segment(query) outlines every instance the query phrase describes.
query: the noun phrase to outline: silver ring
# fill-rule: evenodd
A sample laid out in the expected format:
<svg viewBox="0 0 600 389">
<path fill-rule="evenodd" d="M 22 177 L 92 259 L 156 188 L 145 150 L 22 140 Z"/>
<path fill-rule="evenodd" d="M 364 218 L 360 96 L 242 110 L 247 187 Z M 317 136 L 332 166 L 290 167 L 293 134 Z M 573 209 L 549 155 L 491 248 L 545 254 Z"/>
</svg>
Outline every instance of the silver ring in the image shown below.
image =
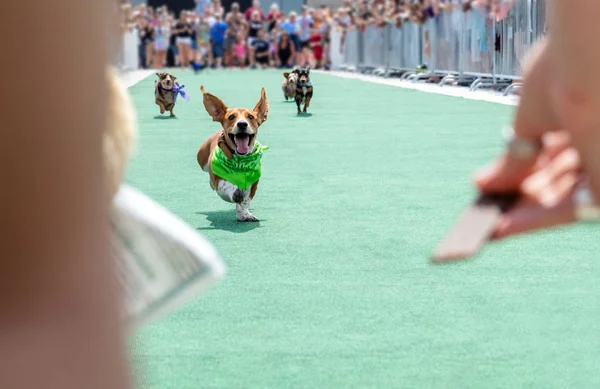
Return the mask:
<svg viewBox="0 0 600 389">
<path fill-rule="evenodd" d="M 521 159 L 529 159 L 537 155 L 541 151 L 542 147 L 542 143 L 530 140 L 523 139 L 518 137 L 515 133 L 513 127 L 505 127 L 503 131 L 503 136 L 505 140 L 506 144 L 507 151 L 514 156 Z"/>
<path fill-rule="evenodd" d="M 574 200 L 575 216 L 578 221 L 585 222 L 592 222 L 600 220 L 600 207 L 595 200 L 588 186 L 581 185 L 575 189 L 574 196 Z"/>
</svg>

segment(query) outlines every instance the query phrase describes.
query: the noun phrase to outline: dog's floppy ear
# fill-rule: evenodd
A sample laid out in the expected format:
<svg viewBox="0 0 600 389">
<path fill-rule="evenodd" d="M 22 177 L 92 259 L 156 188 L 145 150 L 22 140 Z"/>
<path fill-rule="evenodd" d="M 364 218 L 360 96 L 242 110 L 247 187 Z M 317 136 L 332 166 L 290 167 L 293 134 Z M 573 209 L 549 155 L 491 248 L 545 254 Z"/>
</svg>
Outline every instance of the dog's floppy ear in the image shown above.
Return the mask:
<svg viewBox="0 0 600 389">
<path fill-rule="evenodd" d="M 296 69 L 294 69 L 293 73 L 299 74 L 299 71 L 297 67 Z"/>
<path fill-rule="evenodd" d="M 254 108 L 254 112 L 256 113 L 259 125 L 263 123 L 267 120 L 267 117 L 269 109 L 269 104 L 266 96 L 266 92 L 264 86 L 261 90 L 261 97 L 260 99 Z"/>
<path fill-rule="evenodd" d="M 203 102 L 206 110 L 209 114 L 212 117 L 213 121 L 220 122 L 224 119 L 225 114 L 228 108 L 227 107 L 222 100 L 213 95 L 205 92 L 203 85 L 200 89 L 203 94 Z"/>
<path fill-rule="evenodd" d="M 164 73 L 156 73 L 156 74 L 159 78 L 160 79 L 164 77 Z"/>
<path fill-rule="evenodd" d="M 284 72 L 283 75 L 285 79 L 288 79 L 290 74 L 289 72 Z"/>
</svg>

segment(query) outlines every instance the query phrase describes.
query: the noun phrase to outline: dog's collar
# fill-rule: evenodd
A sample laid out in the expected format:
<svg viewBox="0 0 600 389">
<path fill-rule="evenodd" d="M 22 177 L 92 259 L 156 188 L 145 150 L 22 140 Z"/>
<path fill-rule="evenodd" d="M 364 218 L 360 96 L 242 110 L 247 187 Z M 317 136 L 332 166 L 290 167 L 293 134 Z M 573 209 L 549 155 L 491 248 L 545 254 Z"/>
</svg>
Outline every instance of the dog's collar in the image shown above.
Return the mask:
<svg viewBox="0 0 600 389">
<path fill-rule="evenodd" d="M 298 80 L 297 84 L 297 87 L 312 87 L 312 83 L 310 80 L 308 81 L 304 84 L 301 84 Z"/>
<path fill-rule="evenodd" d="M 236 151 L 232 148 L 229 145 L 226 141 L 225 138 L 226 135 L 222 132 L 220 136 L 218 141 L 217 148 L 221 150 L 225 155 L 226 157 L 231 159 L 236 153 Z"/>
</svg>

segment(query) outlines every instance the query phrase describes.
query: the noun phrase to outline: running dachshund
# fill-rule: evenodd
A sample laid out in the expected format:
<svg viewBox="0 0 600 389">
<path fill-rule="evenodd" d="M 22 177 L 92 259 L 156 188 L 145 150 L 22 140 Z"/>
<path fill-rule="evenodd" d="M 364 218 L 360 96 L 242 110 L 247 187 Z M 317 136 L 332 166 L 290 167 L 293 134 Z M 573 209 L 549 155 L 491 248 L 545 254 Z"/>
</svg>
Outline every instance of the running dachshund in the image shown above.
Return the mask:
<svg viewBox="0 0 600 389">
<path fill-rule="evenodd" d="M 295 69 L 294 71 L 298 76 L 296 87 L 296 92 L 295 99 L 297 107 L 297 114 L 306 113 L 313 95 L 313 87 L 309 77 L 310 67 L 305 68 Z M 301 111 L 301 105 L 304 103 L 303 109 Z"/>
</svg>

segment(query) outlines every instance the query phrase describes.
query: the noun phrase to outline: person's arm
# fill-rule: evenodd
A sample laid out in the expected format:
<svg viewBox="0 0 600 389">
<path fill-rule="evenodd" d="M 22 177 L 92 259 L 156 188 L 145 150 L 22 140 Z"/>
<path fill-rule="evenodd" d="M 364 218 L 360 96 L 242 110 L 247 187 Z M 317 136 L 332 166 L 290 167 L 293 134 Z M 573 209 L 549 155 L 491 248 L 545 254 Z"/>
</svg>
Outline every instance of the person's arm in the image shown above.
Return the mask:
<svg viewBox="0 0 600 389">
<path fill-rule="evenodd" d="M 565 126 L 569 128 L 572 135 L 572 142 L 581 155 L 584 168 L 590 176 L 590 184 L 599 202 L 600 200 L 600 116 L 598 108 L 600 101 L 600 80 L 589 76 L 589 70 L 600 66 L 600 47 L 592 43 L 589 38 L 600 36 L 600 23 L 596 22 L 600 14 L 600 1 L 578 0 L 564 1 L 554 0 L 548 14 L 550 29 L 549 33 L 550 41 L 549 47 L 550 55 L 556 71 L 556 76 L 560 82 L 553 94 L 557 100 L 555 105 Z"/>
<path fill-rule="evenodd" d="M 2 106 L 10 107 L 11 113 L 5 117 L 0 139 L 5 146 L 0 157 L 0 175 L 2 179 L 0 281 L 3 291 L 0 295 L 0 379 L 2 388 L 91 389 L 124 389 L 129 387 L 117 288 L 113 275 L 107 239 L 108 224 L 102 148 L 102 137 L 107 121 L 108 87 L 106 77 L 106 67 L 110 57 L 106 31 L 113 31 L 113 43 L 120 37 L 115 3 L 103 1 L 58 0 L 57 1 L 11 2 L 11 17 L 2 21 L 6 30 L 21 30 L 19 39 L 0 39 L 0 52 L 11 53 L 12 60 L 0 62 L 1 73 L 7 74 L 2 86 L 11 92 L 0 97 Z M 74 85 L 84 86 L 66 99 L 57 98 L 57 94 L 65 93 Z M 43 67 L 37 66 L 39 57 L 45 58 Z M 54 31 L 50 35 L 39 31 Z"/>
</svg>

